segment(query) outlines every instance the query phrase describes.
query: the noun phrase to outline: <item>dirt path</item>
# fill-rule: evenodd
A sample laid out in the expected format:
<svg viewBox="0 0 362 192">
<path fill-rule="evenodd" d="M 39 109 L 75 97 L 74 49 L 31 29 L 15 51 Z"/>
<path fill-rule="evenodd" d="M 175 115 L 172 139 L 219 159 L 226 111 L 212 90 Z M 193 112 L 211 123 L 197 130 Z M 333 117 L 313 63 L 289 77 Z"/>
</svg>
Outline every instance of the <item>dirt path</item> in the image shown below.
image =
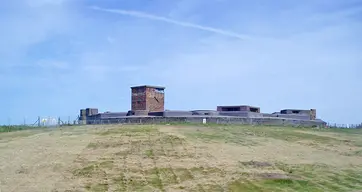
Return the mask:
<svg viewBox="0 0 362 192">
<path fill-rule="evenodd" d="M 64 131 L 57 130 L 52 132 L 41 133 L 13 140 L 6 143 L 1 143 L 0 150 L 0 191 L 14 192 L 31 191 L 37 192 L 42 191 L 53 191 L 54 188 L 59 189 L 68 187 L 67 183 L 63 183 L 68 177 L 69 171 L 69 167 L 77 156 L 95 136 L 86 133 L 74 135 L 64 134 Z"/>
</svg>

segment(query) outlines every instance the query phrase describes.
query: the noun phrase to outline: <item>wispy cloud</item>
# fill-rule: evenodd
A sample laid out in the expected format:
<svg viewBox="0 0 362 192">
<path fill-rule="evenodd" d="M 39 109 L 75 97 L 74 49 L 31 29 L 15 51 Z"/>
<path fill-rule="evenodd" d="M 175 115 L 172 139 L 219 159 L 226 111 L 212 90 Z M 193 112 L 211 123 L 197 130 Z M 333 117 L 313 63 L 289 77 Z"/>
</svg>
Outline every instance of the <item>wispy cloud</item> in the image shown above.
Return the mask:
<svg viewBox="0 0 362 192">
<path fill-rule="evenodd" d="M 7 101 L 0 104 L 6 109 L 0 115 L 0 124 L 11 117 L 13 123 L 18 119 L 21 123 L 23 116 L 32 114 L 34 120 L 39 115 L 76 115 L 79 108 L 95 106 L 101 110 L 120 111 L 129 111 L 129 85 L 146 84 L 162 85 L 168 87 L 166 105 L 168 109 L 214 109 L 216 105 L 227 104 L 248 104 L 260 106 L 263 112 L 272 112 L 285 108 L 317 108 L 319 117 L 328 121 L 340 123 L 361 123 L 362 104 L 360 100 L 362 89 L 358 89 L 361 85 L 361 39 L 362 29 L 360 13 L 362 5 L 360 0 L 341 1 L 307 0 L 302 6 L 299 2 L 279 0 L 261 5 L 257 2 L 234 0 L 223 1 L 197 0 L 155 1 L 148 3 L 141 0 L 127 1 L 120 5 L 111 1 L 97 0 L 89 1 L 55 0 L 14 0 L 0 2 L 0 43 L 0 85 L 3 93 L 0 99 Z M 335 111 L 348 111 L 345 113 L 335 113 Z M 73 94 L 81 91 L 85 94 Z M 90 4 L 98 6 L 90 8 Z"/>
<path fill-rule="evenodd" d="M 155 15 L 137 11 L 124 10 L 120 9 L 108 9 L 102 8 L 95 6 L 89 7 L 94 10 L 107 12 L 119 14 L 124 15 L 152 20 L 158 21 L 162 21 L 168 23 L 191 28 L 197 29 L 214 33 L 230 37 L 232 37 L 244 40 L 247 39 L 251 39 L 251 37 L 247 35 L 237 33 L 217 28 L 190 23 L 171 19 L 168 18 Z"/>
</svg>

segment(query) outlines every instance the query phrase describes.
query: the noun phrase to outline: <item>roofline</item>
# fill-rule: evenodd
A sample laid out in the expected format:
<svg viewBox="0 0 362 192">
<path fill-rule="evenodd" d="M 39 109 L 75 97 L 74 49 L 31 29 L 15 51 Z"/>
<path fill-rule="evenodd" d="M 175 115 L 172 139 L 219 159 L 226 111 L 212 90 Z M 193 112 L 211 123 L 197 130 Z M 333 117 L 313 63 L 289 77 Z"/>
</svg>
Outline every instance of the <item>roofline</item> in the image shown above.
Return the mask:
<svg viewBox="0 0 362 192">
<path fill-rule="evenodd" d="M 154 88 L 165 89 L 165 87 L 159 86 L 145 85 L 141 85 L 139 86 L 132 86 L 131 89 L 136 88 L 146 87 L 149 88 Z"/>
<path fill-rule="evenodd" d="M 260 108 L 260 107 L 248 105 L 220 105 L 216 107 L 249 107 L 256 108 Z"/>
</svg>

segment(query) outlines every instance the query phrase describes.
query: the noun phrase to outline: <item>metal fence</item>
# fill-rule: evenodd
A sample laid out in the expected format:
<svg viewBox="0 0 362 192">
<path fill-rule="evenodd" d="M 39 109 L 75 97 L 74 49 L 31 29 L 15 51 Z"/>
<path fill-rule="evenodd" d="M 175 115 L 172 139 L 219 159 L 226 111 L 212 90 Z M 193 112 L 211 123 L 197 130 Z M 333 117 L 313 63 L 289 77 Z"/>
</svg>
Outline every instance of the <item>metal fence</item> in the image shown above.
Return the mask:
<svg viewBox="0 0 362 192">
<path fill-rule="evenodd" d="M 7 123 L 0 124 L 0 126 L 17 126 L 36 127 L 56 127 L 66 125 L 75 125 L 79 123 L 77 117 L 63 117 L 45 116 L 38 116 L 37 118 L 33 118 L 31 119 L 27 118 L 23 118 L 23 120 L 16 118 L 13 119 L 9 117 Z"/>
<path fill-rule="evenodd" d="M 327 123 L 327 127 L 330 128 L 347 128 L 358 129 L 362 129 L 362 123 L 360 124 L 343 124 L 331 123 Z"/>
</svg>

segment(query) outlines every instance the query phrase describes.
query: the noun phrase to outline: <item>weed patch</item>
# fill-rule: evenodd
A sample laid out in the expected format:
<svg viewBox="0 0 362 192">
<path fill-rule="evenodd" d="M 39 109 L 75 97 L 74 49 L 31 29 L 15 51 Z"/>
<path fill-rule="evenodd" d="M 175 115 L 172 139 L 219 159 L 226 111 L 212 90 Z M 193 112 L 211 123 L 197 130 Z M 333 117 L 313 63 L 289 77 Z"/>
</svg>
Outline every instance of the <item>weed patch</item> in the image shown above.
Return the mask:
<svg viewBox="0 0 362 192">
<path fill-rule="evenodd" d="M 143 135 L 147 133 L 156 132 L 157 130 L 158 129 L 154 126 L 149 126 L 144 125 L 140 126 L 120 126 L 116 128 L 114 128 L 98 133 L 98 134 L 102 136 L 113 135 L 118 135 L 120 134 L 125 135 L 129 134 L 134 135 Z"/>
</svg>

